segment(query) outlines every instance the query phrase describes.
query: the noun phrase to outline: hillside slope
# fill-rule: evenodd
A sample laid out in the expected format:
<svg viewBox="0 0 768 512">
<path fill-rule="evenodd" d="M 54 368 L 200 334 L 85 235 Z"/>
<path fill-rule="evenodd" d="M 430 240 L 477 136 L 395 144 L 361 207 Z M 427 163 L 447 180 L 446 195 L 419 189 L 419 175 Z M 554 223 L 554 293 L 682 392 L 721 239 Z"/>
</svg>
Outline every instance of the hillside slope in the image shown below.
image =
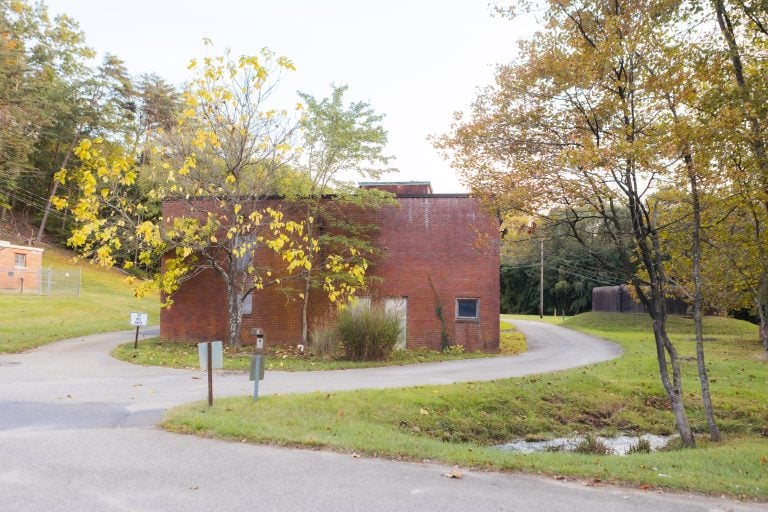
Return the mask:
<svg viewBox="0 0 768 512">
<path fill-rule="evenodd" d="M 134 311 L 148 312 L 150 324 L 157 324 L 159 320 L 159 299 L 157 293 L 139 300 L 134 297 L 133 286 L 127 283 L 125 274 L 113 269 L 109 270 L 81 261 L 76 263 L 72 261 L 73 253 L 59 248 L 49 246 L 44 249 L 43 267 L 51 267 L 55 270 L 75 273 L 82 272 L 82 282 L 79 296 L 51 296 L 0 294 L 0 352 L 16 352 L 39 346 L 54 341 L 86 334 L 130 329 L 129 321 L 130 313 Z"/>
</svg>

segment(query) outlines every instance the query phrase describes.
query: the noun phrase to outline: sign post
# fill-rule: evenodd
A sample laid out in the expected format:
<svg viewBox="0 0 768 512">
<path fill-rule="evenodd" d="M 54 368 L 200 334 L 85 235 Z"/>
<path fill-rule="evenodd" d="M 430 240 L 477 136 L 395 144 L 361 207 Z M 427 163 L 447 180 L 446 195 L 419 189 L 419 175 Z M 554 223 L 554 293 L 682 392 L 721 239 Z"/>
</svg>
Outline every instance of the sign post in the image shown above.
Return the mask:
<svg viewBox="0 0 768 512">
<path fill-rule="evenodd" d="M 213 365 L 212 362 L 213 357 L 212 352 L 212 342 L 207 342 L 207 364 L 208 398 L 208 405 L 210 408 L 213 404 L 213 391 L 212 368 Z"/>
<path fill-rule="evenodd" d="M 254 403 L 258 398 L 259 381 L 264 379 L 264 359 L 265 357 L 263 353 L 264 349 L 264 338 L 263 329 L 257 328 L 252 331 L 256 336 L 256 346 L 255 355 L 252 357 L 250 371 L 250 380 L 254 381 L 254 386 L 253 399 Z"/>
<path fill-rule="evenodd" d="M 139 330 L 141 326 L 147 326 L 148 316 L 146 313 L 136 312 L 132 312 L 130 316 L 130 324 L 136 327 L 135 339 L 134 344 L 134 350 L 136 350 L 138 345 L 138 340 Z"/>
<path fill-rule="evenodd" d="M 208 376 L 208 403 L 209 407 L 213 405 L 213 375 L 212 370 L 223 368 L 223 349 L 221 341 L 210 342 L 206 342 L 198 343 L 198 350 L 200 369 L 207 370 Z"/>
</svg>

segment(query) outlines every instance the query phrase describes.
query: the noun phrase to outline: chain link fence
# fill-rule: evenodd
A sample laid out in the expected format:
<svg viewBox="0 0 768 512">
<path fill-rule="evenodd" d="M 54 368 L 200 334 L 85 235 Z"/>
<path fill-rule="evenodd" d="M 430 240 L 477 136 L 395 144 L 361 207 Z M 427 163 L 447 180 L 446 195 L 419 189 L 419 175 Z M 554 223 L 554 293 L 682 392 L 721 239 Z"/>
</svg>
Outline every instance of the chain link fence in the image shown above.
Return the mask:
<svg viewBox="0 0 768 512">
<path fill-rule="evenodd" d="M 82 284 L 82 269 L 70 270 L 55 270 L 49 267 L 37 270 L 14 268 L 0 268 L 0 293 L 7 294 L 39 295 L 48 296 L 79 296 Z"/>
</svg>

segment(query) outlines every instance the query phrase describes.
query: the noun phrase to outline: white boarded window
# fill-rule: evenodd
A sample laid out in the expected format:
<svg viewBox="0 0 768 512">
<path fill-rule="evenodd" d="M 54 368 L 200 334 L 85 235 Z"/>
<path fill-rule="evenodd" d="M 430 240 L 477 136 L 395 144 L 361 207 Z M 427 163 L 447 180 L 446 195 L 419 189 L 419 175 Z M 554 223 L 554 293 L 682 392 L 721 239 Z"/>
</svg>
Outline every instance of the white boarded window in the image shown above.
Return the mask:
<svg viewBox="0 0 768 512">
<path fill-rule="evenodd" d="M 352 297 L 348 307 L 352 310 L 370 310 L 371 306 L 371 296 L 361 296 L 359 297 Z"/>
<path fill-rule="evenodd" d="M 251 315 L 253 306 L 253 293 L 251 292 L 243 298 L 242 305 L 242 315 Z"/>
<path fill-rule="evenodd" d="M 384 298 L 384 308 L 387 313 L 396 315 L 400 322 L 400 332 L 394 348 L 400 350 L 406 348 L 407 340 L 407 297 L 398 297 L 394 298 Z"/>
</svg>

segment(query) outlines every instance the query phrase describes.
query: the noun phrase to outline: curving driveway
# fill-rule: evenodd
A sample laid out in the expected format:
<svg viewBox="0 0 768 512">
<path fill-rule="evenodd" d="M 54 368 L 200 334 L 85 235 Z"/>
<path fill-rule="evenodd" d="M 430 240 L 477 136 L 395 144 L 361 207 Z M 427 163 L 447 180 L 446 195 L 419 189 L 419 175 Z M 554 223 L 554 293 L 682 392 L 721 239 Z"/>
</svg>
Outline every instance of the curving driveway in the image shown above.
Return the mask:
<svg viewBox="0 0 768 512">
<path fill-rule="evenodd" d="M 80 511 L 312 510 L 606 510 L 751 510 L 750 506 L 714 499 L 647 493 L 610 487 L 599 488 L 527 476 L 468 471 L 460 481 L 441 477 L 447 468 L 426 463 L 417 464 L 354 458 L 349 455 L 238 444 L 169 434 L 154 427 L 166 408 L 188 401 L 206 399 L 207 385 L 202 371 L 133 366 L 113 359 L 107 354 L 114 345 L 132 340 L 133 330 L 62 341 L 24 354 L 0 355 L 0 510 L 29 511 L 75 510 Z M 622 353 L 615 344 L 552 325 L 514 321 L 528 338 L 529 352 L 519 356 L 396 367 L 326 372 L 268 372 L 259 392 L 281 393 L 393 387 L 494 379 L 554 371 L 616 358 Z M 214 379 L 215 395 L 250 395 L 252 388 L 247 375 L 222 371 Z M 151 328 L 143 336 L 156 335 Z"/>
</svg>

